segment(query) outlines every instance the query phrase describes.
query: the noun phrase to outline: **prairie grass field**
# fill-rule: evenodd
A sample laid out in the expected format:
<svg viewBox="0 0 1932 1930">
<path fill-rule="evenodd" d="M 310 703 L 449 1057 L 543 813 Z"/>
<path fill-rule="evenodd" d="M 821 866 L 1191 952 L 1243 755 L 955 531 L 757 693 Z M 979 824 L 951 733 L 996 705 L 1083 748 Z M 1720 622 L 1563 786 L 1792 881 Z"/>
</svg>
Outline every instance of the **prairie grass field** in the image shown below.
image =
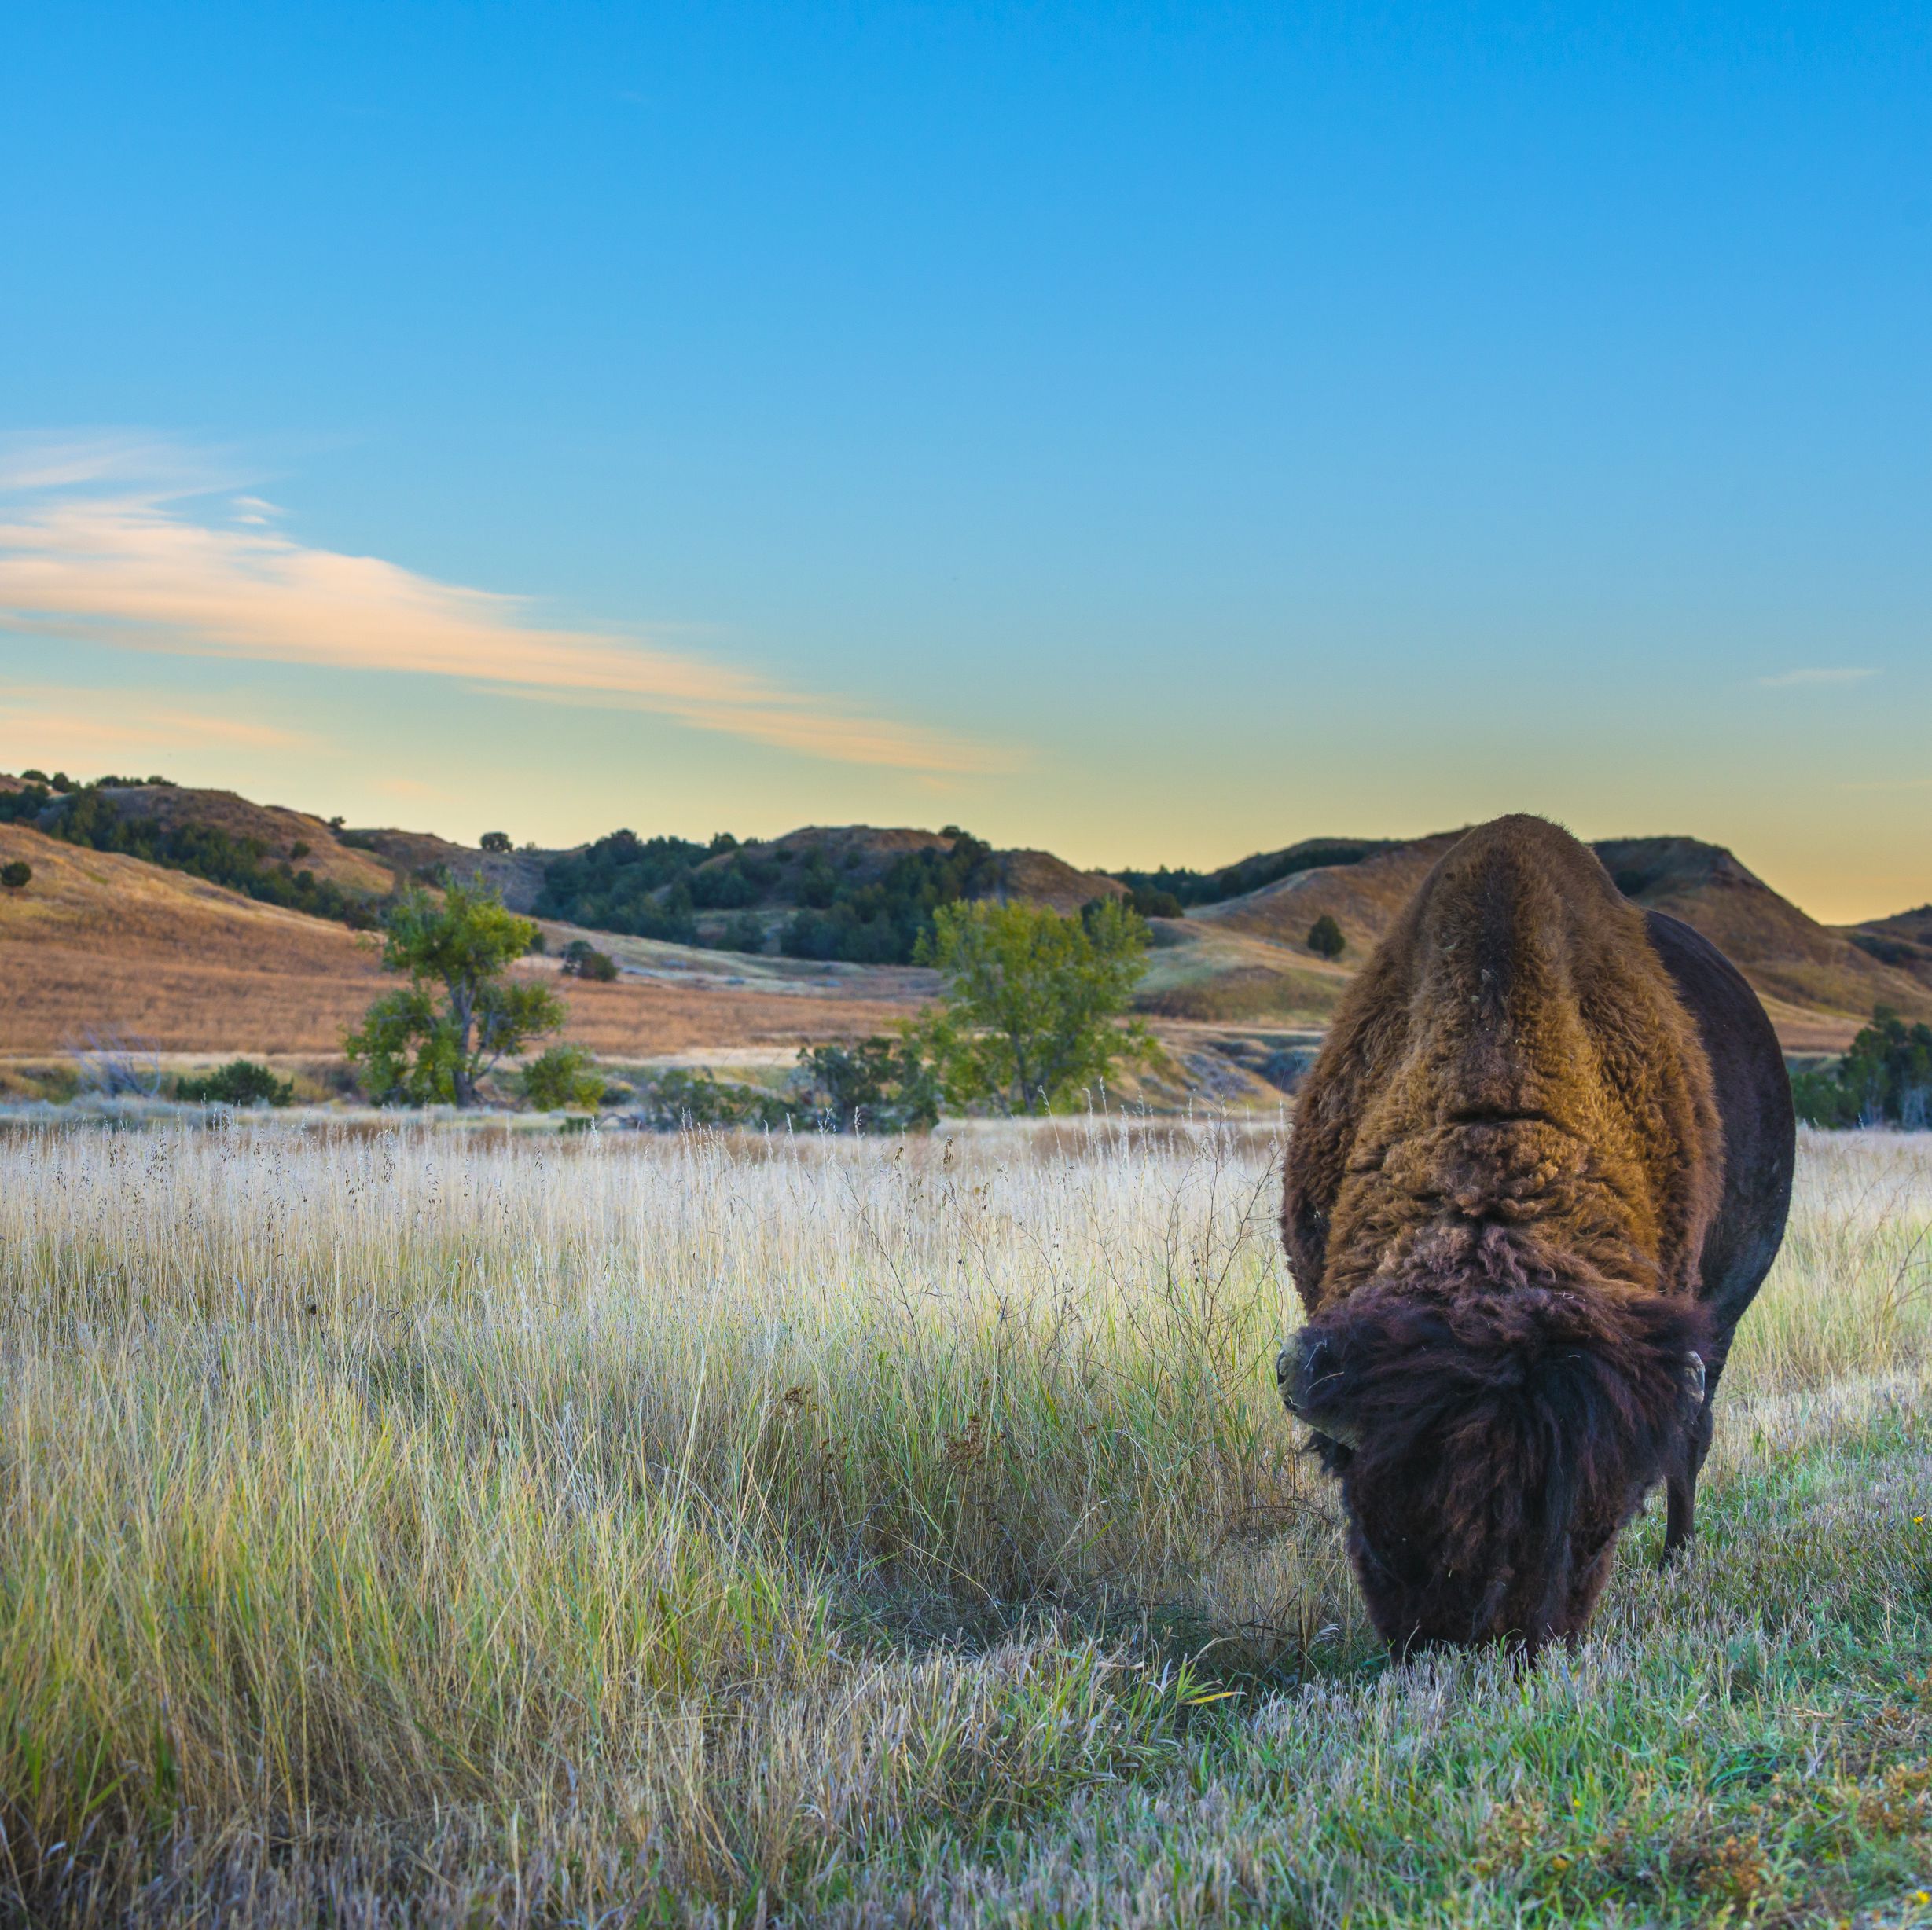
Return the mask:
<svg viewBox="0 0 1932 1930">
<path fill-rule="evenodd" d="M 21 1129 L 0 1141 L 0 1920 L 158 1924 L 1607 1925 L 1932 1921 L 1932 1136 L 1807 1135 L 1787 1245 L 1731 1357 L 1691 1559 L 1660 1575 L 1661 1496 L 1631 1531 L 1590 1638 L 1527 1668 L 1496 1654 L 1388 1664 L 1346 1575 L 1335 1503 L 1276 1400 L 1272 1358 L 1298 1315 L 1275 1234 L 1279 1140 L 1242 1125 L 977 1129 L 922 1142 L 307 1131 L 240 1120 L 226 1129 Z"/>
</svg>

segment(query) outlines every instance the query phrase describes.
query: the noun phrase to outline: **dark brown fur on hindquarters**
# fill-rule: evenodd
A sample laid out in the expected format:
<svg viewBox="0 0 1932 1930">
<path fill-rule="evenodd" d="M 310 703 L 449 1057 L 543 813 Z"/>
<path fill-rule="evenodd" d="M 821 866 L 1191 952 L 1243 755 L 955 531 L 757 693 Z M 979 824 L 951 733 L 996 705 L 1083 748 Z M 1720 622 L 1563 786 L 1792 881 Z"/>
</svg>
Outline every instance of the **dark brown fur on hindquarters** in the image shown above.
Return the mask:
<svg viewBox="0 0 1932 1930">
<path fill-rule="evenodd" d="M 1301 1099 L 1287 1165 L 1283 1230 L 1309 1323 L 1280 1363 L 1284 1398 L 1312 1427 L 1344 1494 L 1354 1565 L 1377 1624 L 1394 1645 L 1515 1635 L 1531 1645 L 1582 1627 L 1607 1572 L 1616 1533 L 1658 1480 L 1669 1480 L 1673 1549 L 1686 1536 L 1729 1334 L 1776 1249 L 1791 1177 L 1788 1089 L 1768 1024 L 1743 981 L 1695 934 L 1629 904 L 1589 851 L 1552 824 L 1517 816 L 1470 832 L 1443 857 L 1352 988 Z"/>
</svg>

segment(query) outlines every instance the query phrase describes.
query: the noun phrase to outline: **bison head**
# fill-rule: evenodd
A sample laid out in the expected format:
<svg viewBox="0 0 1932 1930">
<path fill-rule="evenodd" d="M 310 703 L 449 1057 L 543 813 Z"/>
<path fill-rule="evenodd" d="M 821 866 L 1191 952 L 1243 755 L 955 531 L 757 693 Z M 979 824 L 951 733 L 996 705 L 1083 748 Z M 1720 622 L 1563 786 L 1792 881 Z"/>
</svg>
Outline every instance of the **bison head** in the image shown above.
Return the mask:
<svg viewBox="0 0 1932 1930">
<path fill-rule="evenodd" d="M 1581 1632 L 1608 1572 L 1615 1536 L 1675 1459 L 1703 1400 L 1704 1321 L 1695 1304 L 1602 1283 L 1427 1287 L 1392 1281 L 1366 1286 L 1319 1315 L 1283 1352 L 1276 1370 L 1286 1406 L 1312 1429 L 1324 1466 L 1340 1479 L 1351 1560 L 1376 1627 L 1393 1647 L 1512 1639 L 1529 1646 Z"/>
</svg>

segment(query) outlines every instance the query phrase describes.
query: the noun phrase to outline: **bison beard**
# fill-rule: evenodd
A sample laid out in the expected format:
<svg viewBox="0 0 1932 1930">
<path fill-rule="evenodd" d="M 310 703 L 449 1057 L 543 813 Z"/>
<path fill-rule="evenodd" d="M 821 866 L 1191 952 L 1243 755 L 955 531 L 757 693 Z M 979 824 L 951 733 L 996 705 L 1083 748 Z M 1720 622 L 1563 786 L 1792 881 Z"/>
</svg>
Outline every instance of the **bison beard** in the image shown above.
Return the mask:
<svg viewBox="0 0 1932 1930">
<path fill-rule="evenodd" d="M 1306 1328 L 1279 1364 L 1284 1400 L 1312 1427 L 1324 1465 L 1339 1478 L 1348 1517 L 1350 1555 L 1376 1628 L 1394 1649 L 1515 1637 L 1530 1648 L 1582 1628 L 1607 1576 L 1616 1536 L 1676 1459 L 1702 1404 L 1702 1349 L 1710 1345 L 1707 1319 L 1695 1304 L 1638 1293 L 1583 1276 L 1499 1279 L 1482 1260 L 1502 1257 L 1492 1238 L 1464 1275 L 1366 1286 Z"/>
<path fill-rule="evenodd" d="M 1617 1535 L 1661 1478 L 1671 1490 L 1667 1550 L 1692 1532 L 1695 1488 L 1732 1334 L 1776 1250 L 1787 1206 L 1794 1138 L 1788 1088 L 1774 1033 L 1748 985 L 1689 929 L 1626 901 L 1592 853 L 1553 824 L 1519 816 L 1471 831 L 1442 857 L 1350 988 L 1298 1100 L 1285 1175 L 1283 1235 L 1309 1323 L 1280 1362 L 1280 1392 L 1343 1491 L 1353 1562 L 1377 1627 L 1394 1646 L 1513 1638 L 1532 1646 L 1581 1631 L 1604 1581 Z"/>
</svg>

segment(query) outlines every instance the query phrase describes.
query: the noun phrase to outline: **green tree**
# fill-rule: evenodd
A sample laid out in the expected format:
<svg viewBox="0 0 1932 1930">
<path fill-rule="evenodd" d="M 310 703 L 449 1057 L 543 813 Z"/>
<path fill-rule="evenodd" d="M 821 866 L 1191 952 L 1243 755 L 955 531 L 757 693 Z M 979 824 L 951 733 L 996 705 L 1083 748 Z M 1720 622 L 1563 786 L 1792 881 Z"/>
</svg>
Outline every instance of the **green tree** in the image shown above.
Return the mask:
<svg viewBox="0 0 1932 1930">
<path fill-rule="evenodd" d="M 0 886 L 11 890 L 17 890 L 24 888 L 31 881 L 32 871 L 31 865 L 24 860 L 14 860 L 0 867 Z"/>
<path fill-rule="evenodd" d="M 512 840 L 507 833 L 499 831 L 490 831 L 482 835 L 479 846 L 483 852 L 494 854 L 508 854 L 512 849 Z"/>
<path fill-rule="evenodd" d="M 504 1055 L 561 1025 L 567 1012 L 558 996 L 542 984 L 510 979 L 507 967 L 527 952 L 536 924 L 509 911 L 479 877 L 470 885 L 450 883 L 439 899 L 419 890 L 404 895 L 386 919 L 383 962 L 385 970 L 409 974 L 411 983 L 375 1001 L 361 1027 L 344 1040 L 348 1056 L 364 1068 L 372 1094 L 379 1103 L 476 1104 L 477 1083 Z"/>
<path fill-rule="evenodd" d="M 1816 1125 L 1843 1128 L 1892 1124 L 1919 1130 L 1932 1125 L 1932 1028 L 1923 1023 L 1908 1026 L 1892 1008 L 1880 1007 L 1875 1011 L 1873 1024 L 1860 1030 L 1843 1058 L 1828 1070 L 1799 1072 L 1792 1075 L 1794 1102 L 1799 1117 Z"/>
<path fill-rule="evenodd" d="M 1073 917 L 1022 903 L 957 902 L 934 908 L 934 932 L 920 952 L 948 980 L 942 1004 L 910 1034 L 932 1060 L 953 1104 L 990 1101 L 1013 1113 L 1049 1113 L 1070 1103 L 1107 1075 L 1118 1060 L 1145 1058 L 1151 1044 L 1139 1022 L 1121 1026 L 1150 938 L 1144 921 L 1118 901 L 1108 899 Z"/>
<path fill-rule="evenodd" d="M 1331 914 L 1323 913 L 1309 929 L 1306 941 L 1309 949 L 1320 957 L 1331 960 L 1339 957 L 1346 948 L 1346 941 L 1336 920 Z"/>
</svg>

